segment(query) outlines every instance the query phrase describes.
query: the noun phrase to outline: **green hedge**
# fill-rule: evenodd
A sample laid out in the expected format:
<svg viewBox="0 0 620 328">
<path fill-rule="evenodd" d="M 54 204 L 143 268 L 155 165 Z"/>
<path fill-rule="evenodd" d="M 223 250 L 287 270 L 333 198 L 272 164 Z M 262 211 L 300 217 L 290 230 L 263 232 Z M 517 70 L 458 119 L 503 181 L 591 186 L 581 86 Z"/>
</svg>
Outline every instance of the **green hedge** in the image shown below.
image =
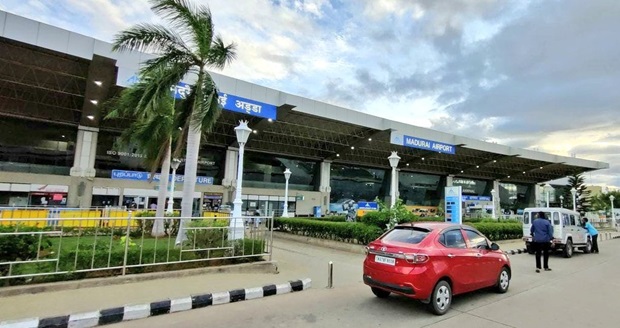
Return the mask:
<svg viewBox="0 0 620 328">
<path fill-rule="evenodd" d="M 392 213 L 385 211 L 373 211 L 367 213 L 359 219 L 359 222 L 366 224 L 375 226 L 385 230 L 389 222 L 392 217 Z M 398 223 L 417 222 L 443 222 L 445 218 L 439 217 L 421 217 L 417 216 L 410 212 L 404 212 L 397 215 Z"/>
<path fill-rule="evenodd" d="M 499 222 L 481 222 L 479 223 L 464 223 L 474 227 L 490 239 L 494 241 L 501 240 L 513 239 L 517 239 L 522 237 L 522 223 L 507 222 L 509 223 Z"/>
<path fill-rule="evenodd" d="M 366 244 L 378 238 L 385 230 L 373 224 L 368 224 L 357 222 L 325 222 L 314 219 L 290 218 L 274 218 L 274 229 L 294 234 L 317 238 L 334 240 L 353 243 Z M 520 223 L 508 222 L 494 222 L 464 223 L 476 228 L 490 239 L 494 241 L 512 239 L 517 239 L 522 237 L 522 226 Z M 429 222 L 431 218 L 420 218 Z M 438 218 L 432 218 L 434 220 Z"/>
<path fill-rule="evenodd" d="M 353 243 L 367 244 L 381 235 L 383 230 L 374 226 L 352 222 L 324 222 L 319 220 L 288 218 L 274 218 L 274 229 L 300 235 L 317 238 L 334 240 Z"/>
</svg>

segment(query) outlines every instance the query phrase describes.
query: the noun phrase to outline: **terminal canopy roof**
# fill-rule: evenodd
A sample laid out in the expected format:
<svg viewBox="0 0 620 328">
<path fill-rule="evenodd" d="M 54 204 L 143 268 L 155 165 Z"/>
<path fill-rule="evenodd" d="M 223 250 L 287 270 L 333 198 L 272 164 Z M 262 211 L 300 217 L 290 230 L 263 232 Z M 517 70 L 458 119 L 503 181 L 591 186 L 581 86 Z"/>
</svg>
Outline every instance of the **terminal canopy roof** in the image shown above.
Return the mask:
<svg viewBox="0 0 620 328">
<path fill-rule="evenodd" d="M 208 146 L 219 147 L 237 147 L 234 128 L 242 120 L 249 120 L 248 125 L 257 132 L 249 137 L 246 149 L 250 151 L 358 166 L 390 169 L 387 157 L 395 150 L 401 158 L 398 166 L 399 170 L 478 179 L 497 179 L 503 182 L 526 183 L 538 183 L 565 177 L 573 174 L 607 168 L 609 164 L 522 150 L 465 138 L 454 138 L 465 142 L 455 143 L 455 155 L 401 146 L 390 142 L 390 134 L 403 124 L 392 125 L 389 121 L 375 117 L 370 119 L 389 123 L 379 126 L 335 118 L 331 115 L 318 115 L 300 104 L 277 104 L 277 119 L 272 121 L 231 111 L 224 110 L 214 128 L 203 139 Z M 90 60 L 81 58 L 0 37 L 0 116 L 74 126 L 91 126 L 106 131 L 120 132 L 129 122 L 100 120 L 99 104 L 91 103 L 91 98 L 105 99 L 119 93 L 121 88 L 115 85 L 117 72 L 114 60 L 96 55 Z M 95 85 L 95 80 L 112 87 L 100 88 Z M 412 132 L 419 128 L 409 126 Z"/>
</svg>

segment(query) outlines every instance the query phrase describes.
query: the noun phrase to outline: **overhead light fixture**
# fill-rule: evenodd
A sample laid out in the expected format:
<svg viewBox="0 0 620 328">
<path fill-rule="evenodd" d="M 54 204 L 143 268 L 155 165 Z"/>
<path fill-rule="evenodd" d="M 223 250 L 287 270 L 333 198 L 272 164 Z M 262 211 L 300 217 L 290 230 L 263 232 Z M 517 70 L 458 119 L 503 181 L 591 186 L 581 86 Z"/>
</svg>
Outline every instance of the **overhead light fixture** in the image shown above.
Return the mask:
<svg viewBox="0 0 620 328">
<path fill-rule="evenodd" d="M 421 158 L 423 162 L 425 159 L 424 157 Z"/>
<path fill-rule="evenodd" d="M 259 132 L 256 130 L 251 131 L 255 134 L 256 134 Z"/>
<path fill-rule="evenodd" d="M 353 146 L 351 146 L 351 149 L 354 150 L 356 148 Z"/>
<path fill-rule="evenodd" d="M 462 171 L 461 169 L 460 173 L 464 173 L 463 169 Z"/>
<path fill-rule="evenodd" d="M 94 100 L 90 100 L 91 103 L 95 105 L 99 104 L 98 103 L 98 101 L 93 99 Z"/>
<path fill-rule="evenodd" d="M 543 168 L 541 165 L 540 169 L 542 170 Z"/>
<path fill-rule="evenodd" d="M 273 119 L 269 118 L 268 121 L 269 122 L 273 122 Z"/>
<path fill-rule="evenodd" d="M 526 174 L 525 170 L 524 172 L 523 170 L 523 174 Z"/>
<path fill-rule="evenodd" d="M 91 120 L 94 120 L 94 116 L 92 115 L 88 115 L 87 118 Z"/>
<path fill-rule="evenodd" d="M 65 135 L 61 135 L 62 138 L 65 138 Z"/>
<path fill-rule="evenodd" d="M 476 168 L 479 168 L 479 165 L 476 165 Z"/>
<path fill-rule="evenodd" d="M 510 175 L 506 177 L 508 178 L 512 177 L 510 176 Z"/>
<path fill-rule="evenodd" d="M 98 86 L 101 87 L 103 83 L 101 82 L 103 81 L 99 81 L 97 80 L 93 82 Z"/>
<path fill-rule="evenodd" d="M 368 141 L 372 141 L 372 138 L 368 138 Z"/>
<path fill-rule="evenodd" d="M 498 160 L 493 160 L 493 163 L 496 163 L 497 161 Z"/>
<path fill-rule="evenodd" d="M 336 154 L 337 157 L 341 156 L 339 155 L 341 154 Z"/>
<path fill-rule="evenodd" d="M 406 162 L 406 166 L 409 166 L 411 164 L 407 163 Z"/>
</svg>

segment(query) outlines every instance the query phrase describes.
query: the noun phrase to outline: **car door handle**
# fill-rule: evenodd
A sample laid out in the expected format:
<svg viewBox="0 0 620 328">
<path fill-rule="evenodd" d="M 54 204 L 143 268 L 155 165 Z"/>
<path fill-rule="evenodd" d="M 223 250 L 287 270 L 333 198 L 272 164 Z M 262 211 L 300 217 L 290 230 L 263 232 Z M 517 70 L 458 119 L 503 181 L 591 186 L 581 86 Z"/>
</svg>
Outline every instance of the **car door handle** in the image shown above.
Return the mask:
<svg viewBox="0 0 620 328">
<path fill-rule="evenodd" d="M 482 254 L 481 253 L 477 253 L 476 256 L 477 257 L 482 257 Z"/>
<path fill-rule="evenodd" d="M 448 254 L 446 255 L 450 258 L 454 258 L 456 256 L 453 254 Z"/>
</svg>

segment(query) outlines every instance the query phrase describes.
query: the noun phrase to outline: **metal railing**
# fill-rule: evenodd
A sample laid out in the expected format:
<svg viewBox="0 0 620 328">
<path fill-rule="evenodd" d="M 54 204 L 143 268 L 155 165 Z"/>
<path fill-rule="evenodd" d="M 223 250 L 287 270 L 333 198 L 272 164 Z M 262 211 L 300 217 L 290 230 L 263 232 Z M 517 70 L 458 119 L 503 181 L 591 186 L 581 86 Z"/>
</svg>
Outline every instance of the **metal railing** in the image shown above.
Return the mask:
<svg viewBox="0 0 620 328">
<path fill-rule="evenodd" d="M 38 218 L 0 218 L 0 282 L 13 279 L 30 282 L 96 277 L 201 267 L 211 264 L 232 264 L 250 260 L 271 259 L 273 239 L 272 231 L 273 217 L 241 218 L 245 222 L 243 238 L 229 241 L 229 232 L 233 230 L 230 217 L 186 218 L 170 217 L 162 218 L 133 216 L 130 211 L 125 218 L 111 217 L 63 217 L 42 219 Z M 186 239 L 183 243 L 175 244 L 180 225 Z M 60 275 L 71 275 L 68 277 L 57 277 Z M 160 228 L 153 232 L 153 226 Z"/>
</svg>

